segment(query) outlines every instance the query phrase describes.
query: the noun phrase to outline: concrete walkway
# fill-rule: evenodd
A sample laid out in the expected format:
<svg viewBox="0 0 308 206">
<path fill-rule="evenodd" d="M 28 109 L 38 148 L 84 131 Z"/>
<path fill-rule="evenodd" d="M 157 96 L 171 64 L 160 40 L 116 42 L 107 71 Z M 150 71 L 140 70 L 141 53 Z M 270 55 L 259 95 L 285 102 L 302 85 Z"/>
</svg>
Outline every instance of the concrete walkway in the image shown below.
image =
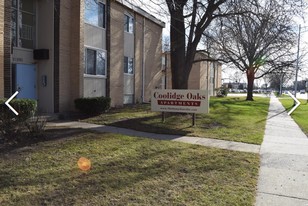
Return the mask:
<svg viewBox="0 0 308 206">
<path fill-rule="evenodd" d="M 197 137 L 192 137 L 176 135 L 157 134 L 137 131 L 135 130 L 115 127 L 102 125 L 91 124 L 83 122 L 49 122 L 46 126 L 53 127 L 78 128 L 89 129 L 94 131 L 103 132 L 115 133 L 120 134 L 131 136 L 143 137 L 148 138 L 159 140 L 167 140 L 180 142 L 194 144 L 211 147 L 236 151 L 256 153 L 260 153 L 260 146 L 258 145 L 244 143 L 228 141 L 213 139 Z"/>
<path fill-rule="evenodd" d="M 271 98 L 268 117 L 266 125 L 264 140 L 261 146 L 260 155 L 261 153 L 261 165 L 259 173 L 258 188 L 257 193 L 256 206 L 308 206 L 308 141 L 307 137 L 293 120 L 284 110 L 284 108 L 276 97 L 272 96 Z"/>
</svg>

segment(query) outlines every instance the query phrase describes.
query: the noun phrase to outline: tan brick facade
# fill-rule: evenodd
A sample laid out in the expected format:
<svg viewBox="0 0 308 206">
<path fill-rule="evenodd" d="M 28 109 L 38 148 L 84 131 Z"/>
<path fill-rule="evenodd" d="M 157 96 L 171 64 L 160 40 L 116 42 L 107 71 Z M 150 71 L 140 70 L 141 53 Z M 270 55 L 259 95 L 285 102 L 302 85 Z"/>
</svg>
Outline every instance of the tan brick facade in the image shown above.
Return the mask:
<svg viewBox="0 0 308 206">
<path fill-rule="evenodd" d="M 218 63 L 217 65 L 217 69 L 214 71 L 216 71 L 215 78 L 216 76 L 215 87 L 216 89 L 222 87 L 222 64 Z"/>
<path fill-rule="evenodd" d="M 144 93 L 143 92 L 143 84 L 146 82 L 143 82 L 143 66 L 145 66 L 144 52 L 144 44 L 145 44 L 142 39 L 144 39 L 144 29 L 145 21 L 144 17 L 143 17 L 139 15 L 135 15 L 135 65 L 135 101 L 138 102 L 142 102 Z"/>
<path fill-rule="evenodd" d="M 111 36 L 110 43 L 110 95 L 112 102 L 112 106 L 123 106 L 123 101 L 124 85 L 123 81 L 124 77 L 123 72 L 124 64 L 123 60 L 124 56 L 124 37 L 124 14 L 126 12 L 134 16 L 134 47 L 132 48 L 134 51 L 134 103 L 147 102 L 150 100 L 150 96 L 151 90 L 161 86 L 162 70 L 161 58 L 162 50 L 162 26 L 155 23 L 147 18 L 117 2 L 111 1 L 110 36 Z"/>
<path fill-rule="evenodd" d="M 11 68 L 11 36 L 10 38 L 11 30 L 11 0 L 8 0 L 4 1 L 4 14 L 3 18 L 4 18 L 3 43 L 3 58 L 3 65 L 4 85 L 4 97 L 9 97 L 12 95 L 12 91 L 11 73 L 12 75 Z"/>
<path fill-rule="evenodd" d="M 109 75 L 110 81 L 110 95 L 112 102 L 112 106 L 118 107 L 123 105 L 123 88 L 124 74 L 123 75 L 124 62 L 123 60 L 124 56 L 124 7 L 120 4 L 111 0 L 110 11 L 110 16 L 113 18 L 110 18 L 110 71 Z"/>
<path fill-rule="evenodd" d="M 191 89 L 203 89 L 201 90 L 208 89 L 209 91 L 209 95 L 211 96 L 216 95 L 216 89 L 221 87 L 221 78 L 222 72 L 221 67 L 222 67 L 221 63 L 217 62 L 209 61 L 202 61 L 194 63 L 194 64 L 191 71 L 188 82 L 188 88 Z M 166 72 L 167 78 L 167 87 L 168 89 L 172 89 L 172 78 L 170 60 L 170 52 L 169 54 L 168 52 L 163 54 L 167 60 Z M 205 54 L 201 53 L 196 55 L 195 59 L 204 59 L 208 57 Z M 211 73 L 211 69 L 212 67 L 213 71 Z"/>
<path fill-rule="evenodd" d="M 83 44 L 83 14 L 83 1 L 69 0 L 65 1 L 61 1 L 60 8 L 60 15 L 59 54 L 59 112 L 70 111 L 74 110 L 74 99 L 82 96 L 83 74 L 83 57 L 84 53 Z"/>
<path fill-rule="evenodd" d="M 206 89 L 209 91 L 209 95 L 211 96 L 215 96 L 216 94 L 216 89 L 220 87 L 221 87 L 221 63 L 217 62 L 207 61 L 201 61 L 203 62 L 198 62 L 193 65 L 192 70 L 189 77 L 189 89 Z M 206 58 L 205 54 L 199 55 L 201 54 L 196 54 L 196 59 L 202 58 Z"/>
<path fill-rule="evenodd" d="M 136 101 L 141 102 L 150 102 L 151 90 L 159 87 L 160 89 L 163 75 L 162 66 L 162 36 L 161 27 L 155 23 L 140 15 L 136 15 L 135 18 L 136 23 L 136 27 L 135 40 L 136 38 L 135 47 L 135 55 L 136 63 L 135 67 L 136 71 L 135 76 L 135 85 Z"/>
<path fill-rule="evenodd" d="M 0 3 L 0 98 L 3 98 L 4 96 L 4 70 L 2 69 L 4 66 L 4 22 L 2 21 L 1 20 L 4 19 L 4 1 L 1 1 Z"/>
<path fill-rule="evenodd" d="M 28 55 L 26 60 L 19 62 L 13 60 L 13 64 L 29 64 L 36 68 L 37 87 L 36 91 L 38 99 L 40 111 L 49 113 L 50 112 L 60 113 L 74 111 L 74 100 L 85 95 L 85 87 L 90 84 L 84 84 L 85 80 L 84 69 L 84 56 L 85 48 L 92 45 L 85 44 L 85 34 L 84 7 L 84 0 L 66 0 L 38 1 L 36 6 L 37 10 L 36 13 L 38 20 L 36 23 L 36 45 L 34 49 L 44 49 L 49 51 L 49 58 L 43 60 L 37 59 L 33 59 L 32 54 L 33 50 L 18 47 L 11 49 L 11 1 L 0 1 L 0 98 L 11 96 L 12 90 L 12 63 L 11 61 L 14 51 L 22 51 L 24 54 L 16 53 L 16 59 L 24 57 L 19 55 Z M 124 57 L 125 53 L 129 53 L 129 57 L 134 59 L 134 74 L 129 76 L 130 86 L 133 93 L 133 103 L 145 101 L 149 101 L 151 90 L 155 88 L 160 87 L 162 75 L 161 54 L 161 48 L 162 28 L 164 24 L 128 2 L 124 3 L 120 1 L 102 1 L 106 6 L 107 16 L 106 20 L 107 28 L 97 28 L 103 30 L 108 37 L 104 36 L 102 40 L 103 46 L 96 48 L 106 50 L 107 58 L 107 71 L 105 79 L 106 85 L 102 90 L 103 95 L 106 94 L 111 97 L 113 107 L 123 106 L 125 93 L 127 87 L 124 88 L 125 83 L 124 72 Z M 134 19 L 134 32 L 130 35 L 125 34 L 124 29 L 124 14 L 130 14 Z M 46 84 L 41 81 L 45 78 L 47 80 Z M 95 81 L 101 81 L 97 77 Z"/>
<path fill-rule="evenodd" d="M 163 76 L 162 67 L 162 36 L 161 27 L 151 21 L 146 20 L 145 25 L 145 48 L 144 53 L 145 51 L 145 100 L 146 102 L 150 101 L 151 91 L 152 90 L 156 88 L 161 88 L 162 76 Z"/>
</svg>

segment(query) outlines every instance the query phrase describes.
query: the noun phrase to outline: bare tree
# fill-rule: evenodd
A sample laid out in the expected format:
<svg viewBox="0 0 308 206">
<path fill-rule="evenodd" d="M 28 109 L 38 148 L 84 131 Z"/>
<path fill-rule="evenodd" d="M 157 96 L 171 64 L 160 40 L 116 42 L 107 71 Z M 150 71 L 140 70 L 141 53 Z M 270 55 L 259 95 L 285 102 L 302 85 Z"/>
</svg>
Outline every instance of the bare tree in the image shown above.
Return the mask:
<svg viewBox="0 0 308 206">
<path fill-rule="evenodd" d="M 278 70 L 268 75 L 269 79 L 270 87 L 278 91 L 279 91 L 279 95 L 283 94 L 282 93 L 283 87 L 285 87 L 288 82 L 294 77 L 294 69 L 290 68 L 283 68 Z"/>
<path fill-rule="evenodd" d="M 276 70 L 290 66 L 292 66 L 295 62 L 295 56 L 292 52 L 292 49 L 296 43 L 296 33 L 293 28 L 294 23 L 292 18 L 294 13 L 286 6 L 288 2 L 282 1 L 254 1 L 254 3 L 243 3 L 242 1 L 234 7 L 235 10 L 239 9 L 248 11 L 242 15 L 231 16 L 220 21 L 217 26 L 219 27 L 216 34 L 215 41 L 218 50 L 221 56 L 234 65 L 241 71 L 246 73 L 248 85 L 246 100 L 253 100 L 253 92 L 254 80 L 261 78 L 267 74 L 272 73 Z"/>
<path fill-rule="evenodd" d="M 222 19 L 222 22 L 229 19 L 233 15 L 237 14 L 238 15 L 245 13 L 247 11 L 253 13 L 247 7 L 242 10 L 243 6 L 238 5 L 248 5 L 247 2 L 251 5 L 257 8 L 260 3 L 258 0 L 191 0 L 148 0 L 153 4 L 151 5 L 143 3 L 144 0 L 133 0 L 144 4 L 143 8 L 148 8 L 153 13 L 159 14 L 161 13 L 165 14 L 167 12 L 163 9 L 167 6 L 170 19 L 170 47 L 171 59 L 172 81 L 172 87 L 175 89 L 188 89 L 188 81 L 192 66 L 195 62 L 195 55 L 200 47 L 200 41 L 209 29 L 212 22 L 218 19 Z M 285 10 L 292 10 L 297 11 L 296 7 L 303 1 L 301 0 L 270 0 L 260 2 L 273 2 L 285 8 Z M 263 63 L 264 55 L 258 55 L 261 57 L 251 65 Z M 275 13 L 277 9 L 273 6 L 271 12 Z M 204 61 L 213 61 L 213 58 L 203 59 Z M 265 36 L 267 31 L 260 30 Z M 249 27 L 248 22 L 244 26 Z M 252 16 L 248 18 L 257 18 Z M 263 23 L 271 24 L 264 21 Z M 205 50 L 209 49 L 207 46 Z"/>
<path fill-rule="evenodd" d="M 230 78 L 233 82 L 240 83 L 242 78 L 242 72 L 238 71 L 236 71 L 236 72 L 229 76 L 229 80 Z"/>
<path fill-rule="evenodd" d="M 172 80 L 173 78 L 172 87 L 175 89 L 188 89 L 188 80 L 195 57 L 199 43 L 204 32 L 213 20 L 217 18 L 228 14 L 229 12 L 228 7 L 223 6 L 228 0 L 210 0 L 206 1 L 196 0 L 166 0 L 171 20 L 170 32 L 171 44 L 171 58 Z"/>
</svg>

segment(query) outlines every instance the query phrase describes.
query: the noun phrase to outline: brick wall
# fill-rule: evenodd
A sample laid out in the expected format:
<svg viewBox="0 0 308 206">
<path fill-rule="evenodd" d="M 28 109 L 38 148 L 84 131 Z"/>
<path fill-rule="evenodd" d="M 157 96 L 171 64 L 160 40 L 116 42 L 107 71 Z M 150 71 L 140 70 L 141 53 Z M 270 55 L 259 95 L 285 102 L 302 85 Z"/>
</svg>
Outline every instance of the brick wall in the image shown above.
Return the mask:
<svg viewBox="0 0 308 206">
<path fill-rule="evenodd" d="M 145 21 L 144 30 L 145 34 L 144 38 L 144 44 L 145 78 L 145 94 L 144 99 L 147 103 L 150 99 L 151 93 L 151 91 L 156 88 L 161 88 L 162 78 L 163 74 L 162 69 L 162 29 L 159 25 L 147 19 Z"/>
<path fill-rule="evenodd" d="M 4 63 L 4 1 L 0 1 L 0 98 L 3 98 L 4 96 L 4 69 L 3 71 Z"/>
<path fill-rule="evenodd" d="M 72 0 L 72 21 L 73 19 L 71 26 L 71 46 L 70 44 L 71 52 L 71 61 L 70 70 L 72 82 L 71 94 L 70 99 L 71 97 L 71 106 L 74 107 L 74 103 L 72 101 L 74 101 L 75 99 L 83 96 L 83 84 L 84 62 L 84 15 L 84 0 L 76 1 L 77 0 Z"/>
<path fill-rule="evenodd" d="M 143 73 L 142 69 L 143 63 L 143 48 L 144 44 L 142 40 L 143 40 L 144 36 L 143 35 L 144 21 L 144 17 L 143 17 L 139 15 L 135 15 L 135 102 L 142 102 L 143 93 L 142 88 L 142 79 Z"/>
<path fill-rule="evenodd" d="M 215 62 L 215 77 L 214 84 L 212 88 L 210 88 L 210 65 L 214 62 L 202 61 L 204 62 L 199 62 L 194 64 L 191 71 L 188 84 L 188 88 L 191 89 L 206 89 L 208 88 L 213 89 L 221 87 L 222 64 L 218 62 Z M 167 78 L 167 89 L 172 89 L 172 77 L 170 59 L 170 54 L 171 53 L 167 52 L 167 72 L 166 70 Z M 204 57 L 206 57 L 199 54 L 196 54 L 196 59 Z M 216 94 L 214 90 L 213 95 L 215 95 Z"/>
<path fill-rule="evenodd" d="M 3 59 L 4 79 L 4 97 L 10 97 L 12 93 L 11 89 L 11 35 L 10 37 L 11 29 L 11 0 L 6 0 L 8 1 L 4 1 L 4 28 L 3 33 L 4 31 L 3 38 L 4 44 L 3 49 L 4 47 L 3 54 Z"/>
<path fill-rule="evenodd" d="M 215 78 L 216 76 L 215 83 L 215 88 L 220 88 L 222 85 L 222 65 L 221 63 L 217 63 L 216 68 L 218 69 L 215 69 L 216 73 Z"/>
<path fill-rule="evenodd" d="M 143 88 L 142 87 L 143 76 L 144 74 L 144 99 L 146 102 L 150 100 L 150 96 L 151 90 L 161 86 L 162 71 L 162 65 L 161 61 L 162 53 L 162 27 L 139 14 L 120 4 L 112 1 L 111 4 L 111 9 L 110 48 L 110 95 L 112 102 L 112 106 L 123 106 L 123 86 L 124 81 L 123 72 L 124 64 L 123 66 L 124 50 L 124 13 L 127 11 L 134 16 L 135 25 L 134 42 L 135 44 L 133 49 L 135 50 L 134 59 L 135 72 L 134 85 L 135 102 L 141 102 L 143 94 L 142 93 Z M 143 74 L 143 65 L 145 73 Z"/>
<path fill-rule="evenodd" d="M 148 102 L 150 100 L 150 96 L 151 90 L 157 88 L 161 88 L 162 78 L 165 75 L 162 71 L 162 28 L 156 24 L 144 17 L 136 13 L 135 18 L 135 24 L 136 28 L 135 39 L 135 101 L 140 103 L 144 94 L 144 102 Z M 142 79 L 144 75 L 144 93 L 143 95 L 143 81 Z M 144 71 L 142 70 L 144 66 Z"/>
<path fill-rule="evenodd" d="M 123 92 L 124 74 L 123 70 L 124 66 L 124 27 L 124 10 L 123 6 L 118 3 L 111 1 L 110 12 L 110 17 L 111 15 L 110 22 L 110 73 L 108 74 L 110 79 L 110 88 L 111 106 L 115 107 L 123 105 Z"/>
<path fill-rule="evenodd" d="M 65 1 L 60 1 L 60 10 L 59 33 L 59 111 L 61 112 L 70 110 L 70 103 L 71 101 L 70 96 L 70 92 L 72 84 L 70 76 L 70 67 L 71 55 L 70 57 L 71 52 L 70 45 L 71 45 L 70 41 L 71 35 L 71 15 L 72 9 L 71 4 L 71 0 Z"/>
<path fill-rule="evenodd" d="M 59 71 L 60 73 L 59 64 L 60 66 L 59 60 L 60 56 L 59 52 L 60 44 L 59 46 L 60 39 L 59 41 L 60 29 L 60 0 L 54 0 L 54 78 L 54 83 L 53 87 L 54 91 L 54 112 L 57 113 L 59 112 L 59 84 L 60 86 L 59 79 Z"/>
<path fill-rule="evenodd" d="M 203 68 L 201 67 L 202 63 L 200 62 L 193 64 L 189 77 L 188 82 L 188 88 L 191 89 L 201 89 L 202 85 L 201 80 L 203 77 L 202 78 L 201 74 L 204 74 L 205 68 Z"/>
<path fill-rule="evenodd" d="M 60 1 L 60 10 L 59 33 L 59 112 L 70 111 L 74 110 L 74 99 L 82 96 L 83 80 L 83 20 L 83 16 L 81 15 L 83 7 L 83 1 L 71 0 L 65 1 Z"/>
<path fill-rule="evenodd" d="M 170 52 L 164 52 L 163 54 L 165 59 L 167 59 L 164 64 L 166 64 L 165 69 L 166 69 L 165 73 L 166 77 L 166 88 L 168 89 L 172 89 L 172 78 L 171 63 L 171 59 Z"/>
</svg>

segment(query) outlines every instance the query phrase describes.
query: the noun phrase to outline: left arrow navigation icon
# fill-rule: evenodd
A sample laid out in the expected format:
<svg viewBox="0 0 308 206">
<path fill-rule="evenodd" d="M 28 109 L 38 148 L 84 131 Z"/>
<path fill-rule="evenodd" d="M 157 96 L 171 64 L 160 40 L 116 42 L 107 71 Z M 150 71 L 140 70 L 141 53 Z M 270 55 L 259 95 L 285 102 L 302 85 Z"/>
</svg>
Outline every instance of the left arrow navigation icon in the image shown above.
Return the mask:
<svg viewBox="0 0 308 206">
<path fill-rule="evenodd" d="M 9 108 L 11 111 L 15 113 L 15 115 L 18 115 L 18 112 L 8 103 L 20 92 L 16 91 L 5 103 Z"/>
</svg>

